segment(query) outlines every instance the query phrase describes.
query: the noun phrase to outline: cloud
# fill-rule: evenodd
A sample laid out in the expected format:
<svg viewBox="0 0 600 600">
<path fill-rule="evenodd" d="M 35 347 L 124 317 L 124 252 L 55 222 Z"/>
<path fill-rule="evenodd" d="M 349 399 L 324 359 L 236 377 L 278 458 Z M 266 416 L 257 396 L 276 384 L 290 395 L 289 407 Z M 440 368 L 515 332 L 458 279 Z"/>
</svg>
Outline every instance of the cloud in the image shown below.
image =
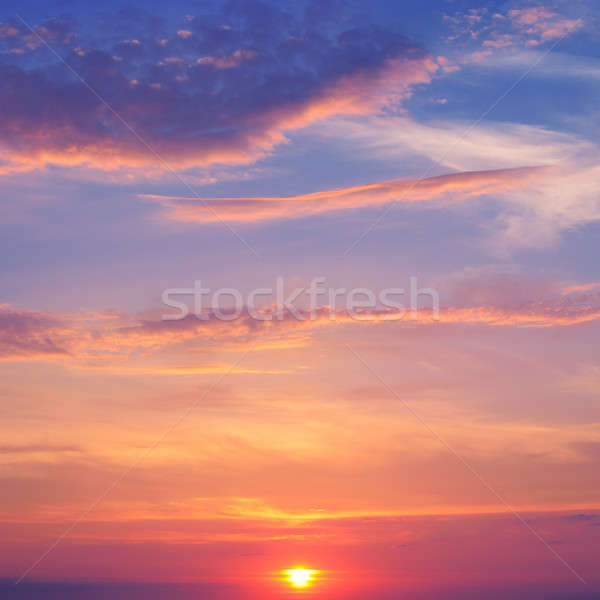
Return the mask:
<svg viewBox="0 0 600 600">
<path fill-rule="evenodd" d="M 491 224 L 494 234 L 492 245 L 495 251 L 505 254 L 520 248 L 545 246 L 556 242 L 564 232 L 600 220 L 600 169 L 597 165 L 600 157 L 600 146 L 581 137 L 534 126 L 515 123 L 486 123 L 472 129 L 464 122 L 443 122 L 418 123 L 406 118 L 388 119 L 370 118 L 362 120 L 338 119 L 320 128 L 322 134 L 335 138 L 343 136 L 379 160 L 395 161 L 416 154 L 433 163 L 428 169 L 447 167 L 460 170 L 487 169 L 506 169 L 526 165 L 547 167 L 516 185 L 494 191 L 494 200 L 500 203 L 501 211 Z"/>
<path fill-rule="evenodd" d="M 531 7 L 510 10 L 508 14 L 511 19 L 516 23 L 520 25 L 532 25 L 555 17 L 557 15 L 548 8 L 543 6 L 537 6 Z"/>
<path fill-rule="evenodd" d="M 211 56 L 198 58 L 196 62 L 200 65 L 210 65 L 218 69 L 224 69 L 233 68 L 239 66 L 242 62 L 250 60 L 256 57 L 257 53 L 251 50 L 236 50 L 233 54 L 225 56 Z"/>
<path fill-rule="evenodd" d="M 544 41 L 562 37 L 578 30 L 583 26 L 583 19 L 570 19 L 560 15 L 546 7 L 540 6 L 509 10 L 508 16 L 517 27 L 521 33 L 538 36 Z"/>
<path fill-rule="evenodd" d="M 558 282 L 528 273 L 517 267 L 509 265 L 490 265 L 481 267 L 466 267 L 449 275 L 437 279 L 434 284 L 448 304 L 456 306 L 509 306 L 526 305 L 534 298 L 552 299 L 557 302 L 563 294 L 563 284 Z"/>
<path fill-rule="evenodd" d="M 571 447 L 583 458 L 597 463 L 600 462 L 600 441 L 580 441 L 571 443 Z M 596 518 L 599 515 L 595 515 Z"/>
<path fill-rule="evenodd" d="M 222 373 L 228 369 L 227 361 L 173 363 L 171 359 L 186 353 L 193 346 L 207 356 L 251 347 L 258 351 L 277 351 L 309 345 L 318 331 L 345 326 L 351 328 L 379 326 L 393 333 L 402 327 L 440 327 L 446 325 L 478 325 L 488 327 L 518 326 L 523 327 L 563 327 L 595 322 L 600 319 L 600 293 L 568 296 L 552 295 L 533 301 L 524 301 L 517 297 L 500 298 L 501 303 L 493 303 L 495 287 L 482 294 L 480 286 L 474 289 L 471 300 L 487 300 L 487 304 L 465 303 L 461 306 L 442 306 L 436 315 L 428 308 L 420 308 L 415 315 L 408 309 L 372 308 L 358 309 L 351 312 L 343 308 L 317 307 L 313 313 L 298 307 L 295 313 L 267 305 L 251 313 L 244 308 L 239 316 L 227 313 L 227 309 L 207 309 L 201 320 L 192 314 L 178 320 L 164 320 L 159 317 L 140 318 L 135 316 L 94 314 L 83 317 L 64 314 L 50 315 L 29 311 L 17 311 L 7 308 L 0 310 L 0 356 L 6 360 L 66 360 L 73 366 L 93 369 L 108 368 L 127 374 L 146 372 L 167 375 Z M 470 295 L 462 288 L 454 297 L 464 302 Z M 160 354 L 160 362 L 147 362 L 150 357 Z M 256 373 L 256 369 L 248 368 L 241 372 Z M 161 311 L 150 311 L 160 316 Z M 280 370 L 262 371 L 276 373 Z"/>
<path fill-rule="evenodd" d="M 286 348 L 286 339 L 292 338 L 291 348 L 307 343 L 310 335 L 325 328 L 381 326 L 388 327 L 393 331 L 400 327 L 472 324 L 497 327 L 502 326 L 547 327 L 568 326 L 597 321 L 600 317 L 600 294 L 588 295 L 580 297 L 551 297 L 539 300 L 500 305 L 449 306 L 440 308 L 438 316 L 434 315 L 430 309 L 420 307 L 415 316 L 408 310 L 384 309 L 360 309 L 352 315 L 344 309 L 331 309 L 326 306 L 317 308 L 313 314 L 304 309 L 297 309 L 300 319 L 287 310 L 280 312 L 269 306 L 259 310 L 260 320 L 255 318 L 246 310 L 235 320 L 222 320 L 209 310 L 202 320 L 193 315 L 177 320 L 142 319 L 125 326 L 113 324 L 103 330 L 98 329 L 88 342 L 87 357 L 93 357 L 92 349 L 125 355 L 137 349 L 152 353 L 167 347 L 183 349 L 188 342 L 200 341 L 206 344 L 208 350 L 215 351 L 262 343 L 265 350 Z"/>
<path fill-rule="evenodd" d="M 78 452 L 82 452 L 84 448 L 73 445 L 52 445 L 44 444 L 8 445 L 0 445 L 0 455 L 7 454 L 57 454 Z"/>
<path fill-rule="evenodd" d="M 407 41 L 402 35 L 370 24 L 345 28 L 333 13 L 325 23 L 290 14 L 284 9 L 255 0 L 245 3 L 229 3 L 218 13 L 189 21 L 185 30 L 169 31 L 164 24 L 143 28 L 150 17 L 144 13 L 139 28 L 120 41 L 86 39 L 83 34 L 69 30 L 62 33 L 60 51 L 70 66 L 113 108 L 114 113 L 63 65 L 41 66 L 52 57 L 38 39 L 33 58 L 16 56 L 0 65 L 0 101 L 3 107 L 0 135 L 2 151 L 1 173 L 41 168 L 47 165 L 83 165 L 103 169 L 165 167 L 153 151 L 178 170 L 217 163 L 236 164 L 253 162 L 286 140 L 285 132 L 334 115 L 367 114 L 403 100 L 415 84 L 428 82 L 438 67 L 428 54 Z M 112 28 L 135 27 L 130 14 L 114 15 Z M 39 35 L 55 43 L 46 26 L 36 29 Z M 12 28 L 7 28 L 3 40 L 13 44 Z M 134 136 L 121 121 L 121 117 L 137 132 Z M 153 147 L 151 152 L 137 136 Z M 17 39 L 26 35 L 21 27 Z"/>
<path fill-rule="evenodd" d="M 559 169 L 553 177 L 535 182 L 527 189 L 517 189 L 503 198 L 506 208 L 505 212 L 498 217 L 497 224 L 499 232 L 497 241 L 504 249 L 528 247 L 543 247 L 557 242 L 563 233 L 600 221 L 600 166 L 570 165 L 563 169 Z"/>
<path fill-rule="evenodd" d="M 514 72 L 525 71 L 535 64 L 535 68 L 529 73 L 528 78 L 540 78 L 561 81 L 568 79 L 581 80 L 584 84 L 596 83 L 600 78 L 600 63 L 596 57 L 576 56 L 554 51 L 548 55 L 544 54 L 543 50 L 527 48 L 517 48 L 508 52 L 494 53 L 488 50 L 481 53 L 480 68 L 491 69 L 489 68 L 508 70 Z"/>
<path fill-rule="evenodd" d="M 578 293 L 590 291 L 600 287 L 600 282 L 589 282 L 591 283 L 575 284 L 562 288 L 562 294 L 567 295 L 574 293 Z"/>
<path fill-rule="evenodd" d="M 4 306 L 0 306 L 0 358 L 31 357 L 40 356 L 65 355 L 69 352 L 64 346 L 66 329 L 64 323 L 58 318 L 39 312 L 14 310 Z"/>
<path fill-rule="evenodd" d="M 476 12 L 470 11 L 456 13 L 452 16 L 446 16 L 446 20 L 451 26 L 453 33 L 447 40 L 455 45 L 457 40 L 470 44 L 471 50 L 455 60 L 463 65 L 480 61 L 496 52 L 510 48 L 538 46 L 576 32 L 585 25 L 582 18 L 561 14 L 546 6 L 540 5 L 509 9 L 506 13 L 493 13 L 485 9 Z M 567 7 L 566 11 L 572 11 L 572 7 Z M 478 47 L 485 50 L 472 50 Z"/>
<path fill-rule="evenodd" d="M 357 146 L 376 159 L 394 161 L 407 158 L 415 154 L 425 157 L 440 166 L 462 171 L 515 168 L 524 166 L 561 165 L 584 161 L 600 156 L 598 145 L 581 137 L 537 126 L 518 123 L 486 121 L 473 128 L 471 122 L 461 120 L 418 122 L 406 117 L 370 117 L 366 119 L 336 119 L 319 126 L 318 133 L 333 139 L 344 139 L 346 144 L 351 140 L 353 148 Z"/>
<path fill-rule="evenodd" d="M 458 173 L 418 180 L 400 179 L 295 196 L 277 197 L 198 198 L 149 194 L 139 196 L 154 201 L 166 209 L 166 217 L 171 220 L 192 223 L 214 222 L 224 219 L 230 222 L 258 222 L 275 219 L 304 217 L 332 211 L 348 210 L 372 206 L 379 206 L 392 201 L 410 204 L 437 201 L 451 202 L 463 201 L 468 198 L 504 192 L 520 187 L 526 187 L 528 181 L 545 175 L 545 168 L 524 168 L 500 170 Z"/>
<path fill-rule="evenodd" d="M 59 45 L 67 45 L 75 41 L 75 34 L 71 31 L 69 22 L 67 20 L 58 18 L 46 19 L 41 25 L 33 27 L 33 31 L 22 23 L 17 21 L 13 21 L 5 23 L 0 23 L 0 48 L 2 52 L 15 55 L 20 55 L 28 53 L 37 49 L 43 44 L 41 38 L 45 39 L 47 42 Z"/>
</svg>

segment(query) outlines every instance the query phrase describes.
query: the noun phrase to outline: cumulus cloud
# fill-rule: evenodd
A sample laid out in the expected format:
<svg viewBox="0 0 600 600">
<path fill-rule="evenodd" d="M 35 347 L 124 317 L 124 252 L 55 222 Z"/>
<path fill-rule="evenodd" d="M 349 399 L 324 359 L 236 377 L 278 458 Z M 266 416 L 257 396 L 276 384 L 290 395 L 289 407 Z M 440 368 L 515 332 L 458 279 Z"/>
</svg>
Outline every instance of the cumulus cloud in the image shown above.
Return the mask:
<svg viewBox="0 0 600 600">
<path fill-rule="evenodd" d="M 540 40 L 547 40 L 562 37 L 575 31 L 582 27 L 583 23 L 582 19 L 571 19 L 558 14 L 549 8 L 542 6 L 537 6 L 510 10 L 508 14 L 512 21 L 522 33 L 539 36 Z"/>
<path fill-rule="evenodd" d="M 540 46 L 576 32 L 584 26 L 584 19 L 567 13 L 573 12 L 573 7 L 563 6 L 563 13 L 558 13 L 557 9 L 542 5 L 534 6 L 529 5 L 513 8 L 505 12 L 491 12 L 485 8 L 478 10 L 461 12 L 446 16 L 446 20 L 450 25 L 453 32 L 448 39 L 453 42 L 460 41 L 469 43 L 483 49 L 467 53 L 458 60 L 462 63 L 467 64 L 478 61 L 490 55 L 495 51 L 500 51 L 507 48 Z"/>
<path fill-rule="evenodd" d="M 332 14 L 318 22 L 306 15 L 295 16 L 276 6 L 255 0 L 243 3 L 227 3 L 220 12 L 187 21 L 185 29 L 170 31 L 161 23 L 131 31 L 120 39 L 89 40 L 62 22 L 59 34 L 45 24 L 32 32 L 20 25 L 6 25 L 1 40 L 9 50 L 32 36 L 36 41 L 26 58 L 13 53 L 0 64 L 0 100 L 4 111 L 0 125 L 1 173 L 57 165 L 88 165 L 104 169 L 156 166 L 157 158 L 137 137 L 143 138 L 163 159 L 180 169 L 217 163 L 235 164 L 252 162 L 286 140 L 284 132 L 333 115 L 370 113 L 402 100 L 415 84 L 428 82 L 438 66 L 428 55 L 399 34 L 371 24 L 340 26 L 341 20 Z M 39 37 L 56 46 L 67 62 L 112 108 L 108 107 L 62 64 L 44 66 L 52 56 Z M 132 15 L 120 14 L 114 17 L 113 29 L 122 31 Z M 137 136 L 128 131 L 121 118 L 135 130 Z"/>
<path fill-rule="evenodd" d="M 19 21 L 13 20 L 12 22 L 0 23 L 0 48 L 2 52 L 15 55 L 22 55 L 33 51 L 39 48 L 43 43 L 42 38 L 48 42 L 62 46 L 74 43 L 76 37 L 67 20 L 55 18 L 45 20 L 41 25 L 36 26 L 31 29 Z"/>
</svg>

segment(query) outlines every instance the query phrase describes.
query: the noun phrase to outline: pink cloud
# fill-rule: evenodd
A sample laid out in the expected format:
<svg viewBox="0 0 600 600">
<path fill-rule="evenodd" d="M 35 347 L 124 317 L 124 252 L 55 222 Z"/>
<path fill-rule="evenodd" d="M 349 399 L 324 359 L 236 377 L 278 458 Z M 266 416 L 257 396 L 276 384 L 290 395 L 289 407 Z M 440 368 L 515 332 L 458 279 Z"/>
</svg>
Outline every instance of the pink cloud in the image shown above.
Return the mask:
<svg viewBox="0 0 600 600">
<path fill-rule="evenodd" d="M 497 49 L 506 47 L 510 46 L 514 44 L 514 39 L 512 35 L 506 34 L 496 34 L 492 35 L 490 39 L 484 41 L 483 44 L 484 47 L 489 47 Z"/>
<path fill-rule="evenodd" d="M 32 311 L 15 310 L 5 306 L 0 306 L 0 358 L 18 358 L 43 357 L 59 355 L 64 355 L 68 354 L 69 328 L 60 318 L 40 312 Z"/>
<path fill-rule="evenodd" d="M 16 26 L 2 23 L 4 24 L 0 24 L 0 38 L 4 38 L 15 37 L 19 35 L 20 31 Z"/>
<path fill-rule="evenodd" d="M 562 294 L 567 295 L 571 294 L 591 291 L 600 287 L 600 282 L 590 282 L 592 283 L 576 284 L 567 286 L 562 289 Z"/>
<path fill-rule="evenodd" d="M 547 7 L 541 6 L 530 7 L 519 9 L 514 9 L 509 11 L 508 16 L 515 22 L 522 25 L 530 25 L 554 18 L 558 15 Z"/>
<path fill-rule="evenodd" d="M 438 56 L 437 61 L 444 73 L 452 73 L 460 70 L 460 66 L 459 66 L 449 59 L 443 56 Z"/>
<path fill-rule="evenodd" d="M 546 40 L 564 36 L 580 29 L 583 24 L 582 19 L 570 19 L 559 15 L 546 7 L 538 6 L 512 10 L 508 13 L 513 23 L 522 29 L 524 28 L 524 32 L 531 35 L 538 35 L 542 40 Z"/>
<path fill-rule="evenodd" d="M 482 13 L 479 19 L 474 19 L 472 15 L 460 13 L 448 20 L 453 24 L 456 34 L 452 39 L 459 38 L 482 39 L 481 49 L 469 52 L 464 58 L 457 60 L 461 63 L 481 62 L 492 54 L 492 50 L 500 50 L 516 46 L 532 47 L 549 40 L 555 39 L 575 32 L 583 26 L 583 19 L 575 19 L 564 16 L 545 6 L 532 6 L 524 8 L 510 9 L 506 15 L 494 14 L 490 17 Z"/>
<path fill-rule="evenodd" d="M 405 326 L 439 327 L 446 325 L 478 325 L 492 327 L 516 326 L 527 327 L 562 327 L 600 321 L 600 294 L 585 294 L 578 296 L 549 298 L 515 304 L 488 304 L 440 307 L 438 315 L 426 308 L 419 308 L 415 316 L 408 310 L 385 309 L 360 309 L 351 314 L 345 309 L 321 306 L 312 315 L 305 309 L 297 308 L 300 319 L 286 309 L 280 316 L 273 305 L 257 309 L 261 318 L 257 319 L 245 309 L 234 320 L 224 320 L 208 309 L 203 320 L 191 315 L 179 320 L 142 319 L 125 315 L 53 315 L 4 308 L 0 313 L 0 355 L 5 359 L 61 360 L 68 359 L 73 365 L 89 368 L 110 368 L 132 373 L 149 368 L 157 374 L 209 373 L 222 372 L 227 366 L 217 362 L 188 365 L 172 365 L 167 359 L 144 368 L 144 359 L 168 349 L 177 355 L 196 342 L 208 344 L 204 350 L 216 353 L 251 346 L 258 350 L 277 350 L 306 346 L 317 332 L 342 326 L 353 328 L 379 327 L 392 333 Z"/>
<path fill-rule="evenodd" d="M 489 57 L 493 52 L 489 49 L 484 49 L 486 50 L 481 50 L 473 52 L 468 55 L 462 59 L 462 62 L 467 63 L 478 63 L 482 62 Z"/>
<path fill-rule="evenodd" d="M 582 19 L 563 19 L 541 25 L 537 28 L 535 30 L 541 37 L 544 40 L 562 37 L 576 31 L 582 27 Z"/>
<path fill-rule="evenodd" d="M 234 222 L 257 222 L 281 218 L 298 218 L 332 211 L 347 210 L 371 206 L 378 206 L 391 201 L 406 203 L 438 201 L 443 200 L 453 202 L 487 194 L 505 192 L 511 189 L 524 187 L 532 179 L 543 177 L 551 168 L 534 167 L 528 168 L 458 173 L 418 180 L 399 179 L 352 187 L 287 197 L 261 197 L 205 198 L 201 200 L 191 197 L 145 195 L 140 196 L 157 202 L 167 210 L 166 215 L 168 219 L 184 222 L 214 222 L 223 219 Z"/>
<path fill-rule="evenodd" d="M 226 56 L 210 56 L 199 58 L 196 61 L 198 65 L 208 65 L 218 69 L 234 68 L 244 62 L 252 59 L 256 57 L 257 53 L 251 50 L 236 50 L 233 54 Z"/>
</svg>

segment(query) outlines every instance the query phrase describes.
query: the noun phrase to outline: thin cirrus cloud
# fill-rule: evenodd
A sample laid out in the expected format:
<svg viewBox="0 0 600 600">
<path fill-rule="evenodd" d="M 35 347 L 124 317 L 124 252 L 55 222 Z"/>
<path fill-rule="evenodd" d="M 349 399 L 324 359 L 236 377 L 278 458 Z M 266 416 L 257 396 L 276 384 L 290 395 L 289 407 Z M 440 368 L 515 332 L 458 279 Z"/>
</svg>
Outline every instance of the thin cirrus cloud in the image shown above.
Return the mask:
<svg viewBox="0 0 600 600">
<path fill-rule="evenodd" d="M 24 444 L 20 445 L 12 444 L 0 445 L 0 455 L 38 454 L 42 454 L 51 453 L 55 454 L 60 453 L 78 453 L 83 451 L 82 447 L 74 445 L 64 445 Z"/>
<path fill-rule="evenodd" d="M 289 14 L 283 9 L 250 2 L 228 4 L 217 14 L 189 21 L 186 35 L 165 29 L 156 35 L 132 31 L 126 39 L 88 40 L 67 21 L 54 20 L 35 27 L 35 34 L 22 24 L 8 23 L 0 32 L 0 49 L 8 58 L 0 67 L 0 101 L 3 107 L 0 141 L 3 151 L 0 172 L 5 174 L 41 168 L 47 165 L 86 166 L 108 170 L 157 167 L 156 153 L 179 169 L 218 164 L 252 163 L 286 140 L 285 131 L 303 127 L 321 118 L 337 115 L 369 114 L 401 101 L 417 83 L 427 83 L 439 66 L 428 54 L 401 35 L 371 24 L 343 27 L 333 13 L 320 22 Z M 109 104 L 109 108 L 41 43 L 38 34 L 56 48 L 73 70 Z M 122 29 L 131 26 L 116 15 L 113 25 Z M 256 20 L 252 11 L 258 7 L 269 13 Z M 52 58 L 55 69 L 38 68 Z M 264 29 L 267 16 L 274 28 Z M 140 136 L 128 131 L 121 118 Z M 151 152 L 139 138 L 152 147 Z"/>
<path fill-rule="evenodd" d="M 462 171 L 504 169 L 526 166 L 584 164 L 596 161 L 600 155 L 598 145 L 579 136 L 534 125 L 506 122 L 484 122 L 473 128 L 471 122 L 442 120 L 419 122 L 407 117 L 385 117 L 372 116 L 365 119 L 338 118 L 321 125 L 314 133 L 332 140 L 342 139 L 352 141 L 352 147 L 357 147 L 379 160 L 396 162 L 416 154 L 433 162 L 441 167 Z"/>
<path fill-rule="evenodd" d="M 388 202 L 395 201 L 409 204 L 439 201 L 452 202 L 463 201 L 469 198 L 495 193 L 503 193 L 526 186 L 531 180 L 547 175 L 547 170 L 543 167 L 457 173 L 422 179 L 398 179 L 351 187 L 286 197 L 258 197 L 198 198 L 179 196 L 165 196 L 154 194 L 142 194 L 140 197 L 157 203 L 165 209 L 165 217 L 171 220 L 190 223 L 202 223 L 215 222 L 224 219 L 228 221 L 252 223 L 276 219 L 304 217 L 328 212 L 355 209 L 372 206 L 380 206 Z"/>
<path fill-rule="evenodd" d="M 600 173 L 597 165 L 600 152 L 598 145 L 580 136 L 551 130 L 543 127 L 514 123 L 485 123 L 472 130 L 468 123 L 445 121 L 419 123 L 407 118 L 383 119 L 373 117 L 365 119 L 336 119 L 320 128 L 320 134 L 336 140 L 342 135 L 381 161 L 395 161 L 416 155 L 437 166 L 464 171 L 479 169 L 508 169 L 526 165 L 546 167 L 536 171 L 537 176 L 527 178 L 505 191 L 498 189 L 495 198 L 502 204 L 502 210 L 493 224 L 496 230 L 494 241 L 500 248 L 512 250 L 517 248 L 542 246 L 555 243 L 563 232 L 595 222 L 600 218 Z"/>
</svg>

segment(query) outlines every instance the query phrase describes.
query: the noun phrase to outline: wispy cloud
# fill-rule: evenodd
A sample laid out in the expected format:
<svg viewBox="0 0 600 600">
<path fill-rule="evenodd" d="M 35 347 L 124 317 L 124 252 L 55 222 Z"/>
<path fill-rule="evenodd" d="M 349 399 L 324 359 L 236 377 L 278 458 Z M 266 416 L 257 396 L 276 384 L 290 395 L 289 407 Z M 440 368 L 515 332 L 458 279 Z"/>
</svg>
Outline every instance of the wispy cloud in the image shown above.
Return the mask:
<svg viewBox="0 0 600 600">
<path fill-rule="evenodd" d="M 546 166 L 546 169 L 530 170 L 537 175 L 526 178 L 505 189 L 489 189 L 501 207 L 500 213 L 489 226 L 494 232 L 493 248 L 504 255 L 522 247 L 539 247 L 555 243 L 564 232 L 595 222 L 600 218 L 600 172 L 597 166 L 600 150 L 597 144 L 579 136 L 551 130 L 542 127 L 513 123 L 484 123 L 463 136 L 467 126 L 464 122 L 444 122 L 418 123 L 408 118 L 388 119 L 371 118 L 363 120 L 337 120 L 321 128 L 321 133 L 334 139 L 343 134 L 371 155 L 381 160 L 394 161 L 416 154 L 438 166 L 460 170 L 509 168 L 521 165 Z"/>
<path fill-rule="evenodd" d="M 32 311 L 14 310 L 6 306 L 0 306 L 0 358 L 27 357 L 61 355 L 66 355 L 68 351 L 65 345 L 69 337 L 69 328 L 63 320 L 54 316 L 41 312 Z"/>
<path fill-rule="evenodd" d="M 372 206 L 379 206 L 392 201 L 409 204 L 435 202 L 461 202 L 469 198 L 500 193 L 526 186 L 528 181 L 545 176 L 545 168 L 523 168 L 459 173 L 418 180 L 400 179 L 287 197 L 268 197 L 196 198 L 150 194 L 140 196 L 156 202 L 166 209 L 165 216 L 171 220 L 190 223 L 215 222 L 215 213 L 233 222 L 259 222 L 274 219 L 306 217 L 326 212 L 348 210 Z M 214 212 L 206 209 L 207 204 L 214 207 Z"/>
<path fill-rule="evenodd" d="M 305 309 L 296 309 L 297 314 L 268 306 L 258 310 L 260 319 L 246 310 L 234 320 L 223 320 L 210 310 L 200 320 L 193 314 L 177 321 L 121 315 L 113 319 L 97 318 L 78 319 L 68 315 L 53 315 L 7 309 L 0 312 L 0 324 L 4 324 L 4 332 L 1 338 L 3 359 L 8 360 L 60 360 L 77 367 L 89 369 L 111 369 L 124 374 L 151 372 L 158 375 L 211 374 L 222 372 L 226 367 L 215 358 L 221 352 L 237 351 L 242 347 L 252 347 L 256 350 L 273 351 L 298 348 L 312 343 L 314 334 L 332 328 L 366 328 L 377 326 L 389 329 L 392 334 L 402 327 L 442 327 L 446 325 L 478 325 L 488 327 L 518 326 L 525 327 L 562 327 L 594 322 L 600 319 L 600 295 L 595 292 L 579 295 L 549 296 L 533 301 L 494 303 L 441 307 L 438 315 L 426 308 L 420 308 L 415 315 L 407 309 L 359 309 L 351 312 L 322 305 L 312 313 Z M 199 343 L 203 345 L 204 355 L 202 363 L 173 361 L 173 357 L 185 357 L 188 351 Z M 275 373 L 281 370 L 266 367 L 258 370 L 249 367 L 246 373 Z M 166 352 L 159 362 L 148 360 L 153 356 Z"/>
<path fill-rule="evenodd" d="M 5 455 L 10 455 L 15 454 L 19 455 L 26 454 L 51 454 L 74 453 L 79 453 L 83 451 L 82 447 L 74 445 L 63 445 L 41 444 L 24 444 L 20 445 L 16 444 L 9 445 L 5 444 L 0 446 L 0 454 Z"/>
<path fill-rule="evenodd" d="M 600 149 L 596 143 L 575 135 L 538 126 L 511 122 L 483 122 L 464 135 L 471 123 L 461 120 L 444 120 L 419 122 L 407 117 L 372 117 L 364 119 L 335 119 L 310 131 L 316 135 L 325 136 L 334 142 L 338 139 L 351 140 L 353 149 L 358 147 L 371 158 L 395 162 L 417 154 L 443 167 L 461 171 L 492 170 L 545 165 L 562 165 L 578 162 L 592 163 L 600 154 Z"/>
</svg>

